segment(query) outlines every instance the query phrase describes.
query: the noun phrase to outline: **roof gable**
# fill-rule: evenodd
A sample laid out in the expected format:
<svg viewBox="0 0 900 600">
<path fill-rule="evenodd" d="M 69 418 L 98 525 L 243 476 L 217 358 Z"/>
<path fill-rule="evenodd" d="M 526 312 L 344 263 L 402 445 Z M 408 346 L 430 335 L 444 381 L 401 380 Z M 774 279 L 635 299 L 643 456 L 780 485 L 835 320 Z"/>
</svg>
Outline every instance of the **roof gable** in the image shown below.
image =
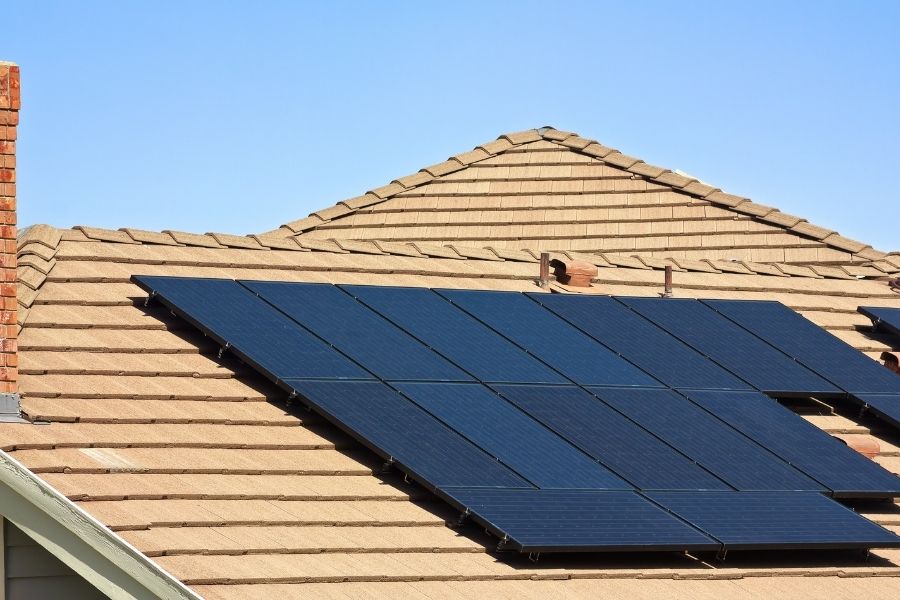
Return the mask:
<svg viewBox="0 0 900 600">
<path fill-rule="evenodd" d="M 303 239 L 350 239 L 490 246 L 515 249 L 530 248 L 565 251 L 637 253 L 646 256 L 694 259 L 704 258 L 802 264 L 841 264 L 882 259 L 884 253 L 782 211 L 722 191 L 685 174 L 652 165 L 578 135 L 546 127 L 508 135 L 413 174 L 285 225 L 268 235 L 293 236 Z"/>
</svg>

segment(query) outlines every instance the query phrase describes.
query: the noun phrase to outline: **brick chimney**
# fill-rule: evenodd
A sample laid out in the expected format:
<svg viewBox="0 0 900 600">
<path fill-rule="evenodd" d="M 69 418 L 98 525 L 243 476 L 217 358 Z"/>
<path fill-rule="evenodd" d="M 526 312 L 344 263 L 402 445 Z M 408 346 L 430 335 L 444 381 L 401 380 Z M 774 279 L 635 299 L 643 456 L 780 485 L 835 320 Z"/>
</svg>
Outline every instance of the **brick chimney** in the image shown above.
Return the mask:
<svg viewBox="0 0 900 600">
<path fill-rule="evenodd" d="M 16 180 L 15 176 L 17 127 L 19 119 L 20 97 L 20 80 L 19 67 L 12 63 L 0 61 L 0 303 L 0 400 L 0 413 L 6 412 L 8 404 L 18 406 L 17 389 L 17 314 L 16 291 Z"/>
</svg>

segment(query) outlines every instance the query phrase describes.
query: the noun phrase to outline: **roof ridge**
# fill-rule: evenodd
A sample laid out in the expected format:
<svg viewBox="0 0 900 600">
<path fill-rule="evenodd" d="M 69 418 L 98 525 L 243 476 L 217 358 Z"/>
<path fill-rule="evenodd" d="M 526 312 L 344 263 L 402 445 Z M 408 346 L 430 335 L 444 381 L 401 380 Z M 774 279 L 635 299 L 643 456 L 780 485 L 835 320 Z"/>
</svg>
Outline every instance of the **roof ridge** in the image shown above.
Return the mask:
<svg viewBox="0 0 900 600">
<path fill-rule="evenodd" d="M 59 241 L 79 241 L 144 245 L 194 247 L 216 249 L 259 250 L 283 250 L 303 252 L 328 252 L 336 254 L 359 254 L 401 256 L 416 258 L 434 258 L 537 263 L 543 250 L 536 248 L 511 249 L 492 246 L 468 246 L 456 243 L 397 242 L 345 239 L 322 239 L 212 233 L 201 234 L 167 230 L 155 232 L 126 228 L 116 230 L 79 226 L 65 231 L 40 224 L 31 234 L 19 236 L 20 271 L 20 304 L 27 313 L 41 285 L 56 262 L 55 255 Z M 833 266 L 707 259 L 661 258 L 638 253 L 551 251 L 551 256 L 564 256 L 574 260 L 585 260 L 601 267 L 661 270 L 670 265 L 677 271 L 694 272 L 769 275 L 784 277 L 848 279 L 882 278 L 900 272 L 900 264 L 894 265 L 892 261 L 876 261 L 858 265 Z M 47 241 L 54 242 L 51 251 Z"/>
<path fill-rule="evenodd" d="M 558 130 L 550 126 L 501 135 L 495 141 L 476 146 L 473 150 L 451 157 L 442 163 L 423 168 L 417 173 L 393 180 L 390 184 L 367 192 L 361 196 L 338 202 L 333 206 L 311 213 L 308 217 L 282 225 L 278 229 L 263 233 L 261 236 L 289 237 L 311 230 L 322 224 L 354 213 L 358 210 L 387 201 L 399 193 L 414 189 L 444 175 L 455 172 L 524 144 L 544 140 L 602 161 L 642 179 L 670 187 L 675 190 L 775 226 L 869 261 L 882 260 L 887 255 L 871 246 L 843 236 L 834 230 L 814 225 L 805 219 L 753 201 L 745 197 L 727 193 L 694 177 L 679 171 L 656 166 L 572 132 Z"/>
</svg>

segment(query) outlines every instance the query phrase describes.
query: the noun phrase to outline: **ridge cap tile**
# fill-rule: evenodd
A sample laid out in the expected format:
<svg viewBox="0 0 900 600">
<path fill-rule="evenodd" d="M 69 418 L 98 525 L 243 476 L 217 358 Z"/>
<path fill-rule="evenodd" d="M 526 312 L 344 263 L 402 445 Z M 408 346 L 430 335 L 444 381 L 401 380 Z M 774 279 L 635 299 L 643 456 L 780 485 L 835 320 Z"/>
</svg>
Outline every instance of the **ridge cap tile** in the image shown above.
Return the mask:
<svg viewBox="0 0 900 600">
<path fill-rule="evenodd" d="M 212 248 L 226 248 L 222 245 L 211 236 L 205 234 L 201 234 L 172 230 L 163 230 L 163 232 L 171 235 L 173 239 L 186 246 L 196 246 Z"/>
<path fill-rule="evenodd" d="M 120 228 L 120 230 L 126 233 L 134 240 L 139 243 L 161 245 L 179 246 L 180 244 L 171 237 L 171 235 L 161 232 L 155 232 L 131 228 Z"/>
<path fill-rule="evenodd" d="M 72 227 L 75 230 L 79 230 L 88 238 L 92 240 L 117 243 L 139 244 L 128 234 L 120 230 L 115 230 L 80 225 Z"/>
<path fill-rule="evenodd" d="M 349 240 L 332 238 L 328 241 L 332 241 L 345 250 L 352 253 L 379 255 L 384 255 L 385 253 L 376 245 L 373 242 L 364 240 Z"/>
<path fill-rule="evenodd" d="M 378 240 L 373 240 L 373 242 L 380 250 L 386 254 L 393 255 L 406 256 L 416 258 L 422 258 L 426 256 L 418 251 L 409 243 Z"/>
<path fill-rule="evenodd" d="M 411 242 L 410 245 L 412 246 L 423 255 L 439 258 L 445 258 L 465 260 L 466 257 L 462 256 L 453 249 L 449 247 L 438 244 L 425 243 L 419 242 Z"/>
<path fill-rule="evenodd" d="M 537 141 L 543 139 L 543 137 L 535 128 L 523 131 L 503 134 L 500 138 L 505 139 L 514 145 L 518 145 L 529 142 Z"/>
<path fill-rule="evenodd" d="M 308 250 L 312 250 L 328 252 L 340 254 L 347 254 L 348 252 L 339 246 L 332 240 L 325 240 L 313 238 L 307 238 L 298 238 L 297 240 L 301 247 Z"/>
<path fill-rule="evenodd" d="M 294 234 L 298 234 L 309 230 L 327 221 L 317 215 L 313 214 L 303 218 L 282 225 L 279 229 L 286 228 Z"/>
<path fill-rule="evenodd" d="M 52 250 L 56 250 L 62 235 L 61 229 L 45 224 L 36 224 L 19 230 L 17 237 L 17 246 L 23 246 L 30 243 L 35 243 L 44 245 Z"/>
<path fill-rule="evenodd" d="M 207 234 L 216 240 L 220 244 L 227 247 L 232 247 L 255 250 L 260 250 L 264 248 L 253 238 L 249 236 L 243 236 L 232 234 L 213 232 L 208 232 Z"/>
<path fill-rule="evenodd" d="M 266 248 L 275 249 L 295 251 L 304 251 L 305 249 L 300 246 L 297 240 L 294 236 L 281 237 L 275 236 L 270 236 L 251 234 L 253 235 L 248 236 L 253 238 L 262 246 Z"/>
</svg>

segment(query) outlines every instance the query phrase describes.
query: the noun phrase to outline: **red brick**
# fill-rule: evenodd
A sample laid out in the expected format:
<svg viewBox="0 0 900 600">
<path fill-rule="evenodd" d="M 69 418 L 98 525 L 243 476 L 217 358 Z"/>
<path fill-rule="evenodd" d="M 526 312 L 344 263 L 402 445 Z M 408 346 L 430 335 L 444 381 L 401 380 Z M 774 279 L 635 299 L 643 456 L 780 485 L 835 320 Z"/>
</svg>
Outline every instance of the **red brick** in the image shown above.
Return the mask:
<svg viewBox="0 0 900 600">
<path fill-rule="evenodd" d="M 0 226 L 0 239 L 16 239 L 16 228 L 11 226 Z"/>
<path fill-rule="evenodd" d="M 17 386 L 15 382 L 0 382 L 0 393 L 13 393 L 17 391 Z"/>
<path fill-rule="evenodd" d="M 0 340 L 0 352 L 7 353 L 17 353 L 17 340 L 14 338 L 4 338 Z"/>
<path fill-rule="evenodd" d="M 8 269 L 0 268 L 0 282 L 13 282 L 17 281 L 17 274 L 15 269 Z"/>
<path fill-rule="evenodd" d="M 5 225 L 16 225 L 16 211 L 6 211 L 0 210 L 0 224 Z"/>
<path fill-rule="evenodd" d="M 0 283 L 0 297 L 11 297 L 15 298 L 17 290 L 16 289 L 16 284 L 12 283 Z"/>
<path fill-rule="evenodd" d="M 16 150 L 16 143 L 13 141 L 7 141 L 3 140 L 5 141 L 0 141 L 0 154 L 14 155 Z"/>
<path fill-rule="evenodd" d="M 0 297 L 0 309 L 5 310 L 16 310 L 18 306 L 16 297 Z"/>
<path fill-rule="evenodd" d="M 11 382 L 17 380 L 17 368 L 13 367 L 0 367 L 0 381 L 6 381 Z"/>
<path fill-rule="evenodd" d="M 7 325 L 12 325 L 16 323 L 16 317 L 17 319 L 16 311 L 5 310 L 0 312 L 0 323 Z"/>
<path fill-rule="evenodd" d="M 0 210 L 5 211 L 16 211 L 16 199 L 13 197 L 0 197 Z"/>
<path fill-rule="evenodd" d="M 8 87 L 9 85 L 10 107 L 14 110 L 18 110 L 20 107 L 20 68 L 17 66 L 11 66 L 9 72 L 9 80 Z"/>
</svg>

